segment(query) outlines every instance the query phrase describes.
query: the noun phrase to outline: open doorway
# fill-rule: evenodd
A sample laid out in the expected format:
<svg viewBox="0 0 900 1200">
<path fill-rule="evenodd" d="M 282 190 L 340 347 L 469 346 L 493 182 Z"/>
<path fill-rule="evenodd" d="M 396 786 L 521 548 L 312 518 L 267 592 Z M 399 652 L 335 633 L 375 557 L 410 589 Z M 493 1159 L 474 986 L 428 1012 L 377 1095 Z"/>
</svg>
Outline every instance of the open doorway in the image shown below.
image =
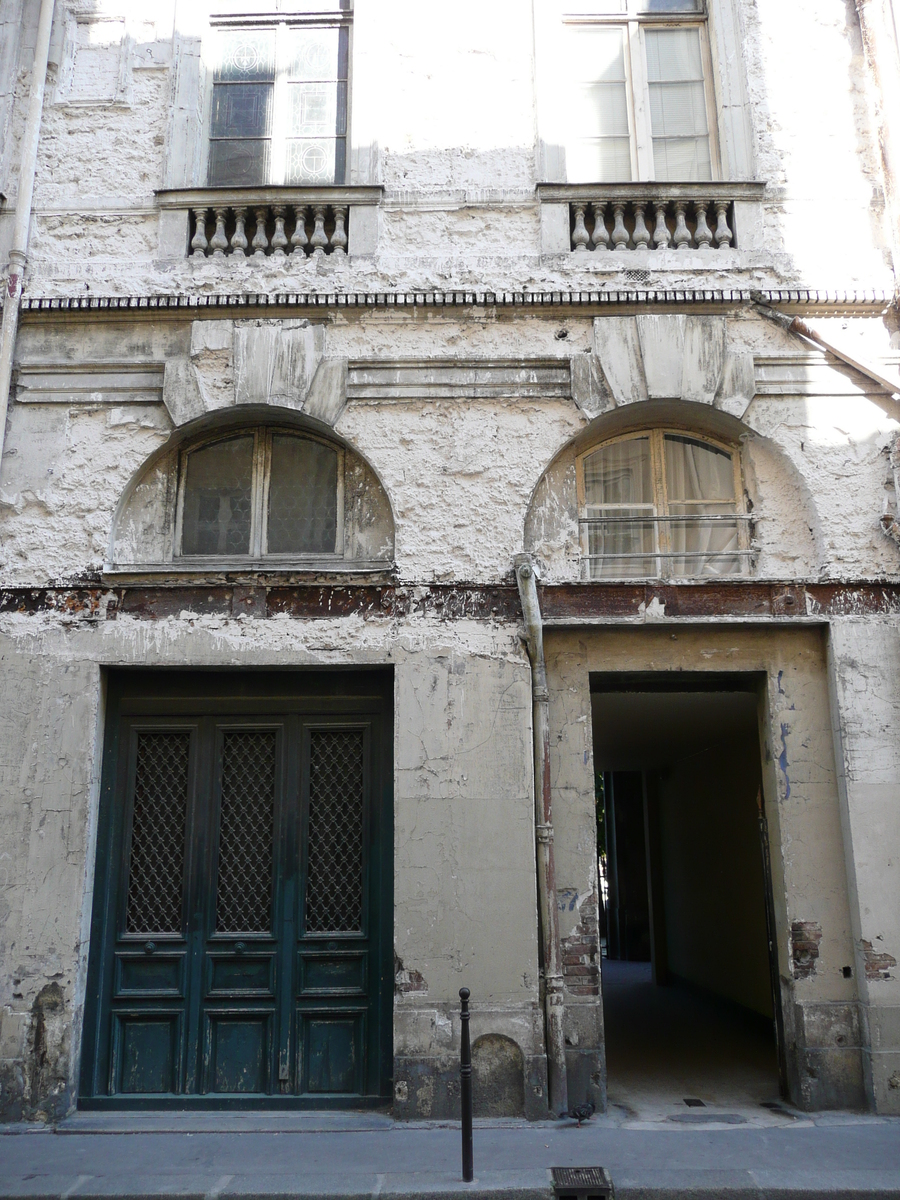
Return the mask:
<svg viewBox="0 0 900 1200">
<path fill-rule="evenodd" d="M 605 915 L 605 939 L 601 968 L 610 1101 L 642 1115 L 697 1120 L 746 1108 L 778 1104 L 783 1074 L 779 1067 L 780 1017 L 771 964 L 771 889 L 766 825 L 763 813 L 759 723 L 759 681 L 753 676 L 715 678 L 594 675 L 591 680 L 593 740 L 598 810 L 598 846 Z"/>
</svg>

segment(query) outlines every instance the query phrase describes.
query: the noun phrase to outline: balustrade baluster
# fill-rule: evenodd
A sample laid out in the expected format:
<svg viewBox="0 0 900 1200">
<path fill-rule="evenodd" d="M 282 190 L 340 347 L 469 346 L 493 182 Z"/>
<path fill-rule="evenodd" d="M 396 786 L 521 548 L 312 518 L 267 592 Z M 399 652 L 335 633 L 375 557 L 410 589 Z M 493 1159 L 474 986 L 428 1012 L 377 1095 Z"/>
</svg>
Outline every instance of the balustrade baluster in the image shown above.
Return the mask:
<svg viewBox="0 0 900 1200">
<path fill-rule="evenodd" d="M 675 201 L 675 207 L 676 223 L 673 238 L 675 245 L 678 250 L 685 250 L 690 248 L 691 240 L 691 235 L 686 223 L 686 219 L 685 215 L 686 205 L 686 201 Z"/>
<path fill-rule="evenodd" d="M 594 245 L 596 249 L 608 249 L 610 242 L 609 234 L 606 228 L 605 219 L 606 201 L 597 201 L 592 204 L 594 219 L 594 228 L 592 238 Z"/>
<path fill-rule="evenodd" d="M 285 257 L 285 248 L 288 244 L 288 240 L 284 230 L 285 216 L 285 206 L 278 205 L 273 207 L 273 213 L 275 221 L 275 230 L 273 234 L 271 245 L 273 250 L 273 255 L 280 257 Z"/>
<path fill-rule="evenodd" d="M 205 255 L 208 246 L 208 242 L 206 236 L 206 228 L 207 210 L 204 208 L 193 209 L 195 218 L 195 232 L 191 240 L 191 249 L 192 255 Z"/>
<path fill-rule="evenodd" d="M 306 206 L 298 205 L 293 206 L 295 221 L 295 228 L 290 241 L 296 252 L 304 253 L 308 244 L 308 240 L 305 228 L 307 210 Z"/>
<path fill-rule="evenodd" d="M 614 222 L 614 226 L 612 234 L 612 242 L 616 251 L 625 251 L 628 247 L 629 236 L 624 221 L 624 216 L 625 202 L 617 202 L 613 204 Z"/>
<path fill-rule="evenodd" d="M 728 225 L 727 218 L 728 201 L 718 200 L 714 204 L 717 217 L 717 223 L 714 235 L 718 248 L 730 247 L 733 237 L 732 231 Z"/>
<path fill-rule="evenodd" d="M 645 249 L 649 246 L 650 240 L 650 233 L 645 222 L 645 211 L 646 205 L 642 202 L 636 202 L 634 206 L 635 216 L 635 224 L 633 238 L 634 246 L 638 249 Z"/>
<path fill-rule="evenodd" d="M 345 256 L 347 252 L 348 242 L 348 238 L 346 230 L 347 206 L 334 206 L 335 229 L 331 239 L 334 252 L 333 254 Z"/>
<path fill-rule="evenodd" d="M 655 225 L 653 233 L 653 243 L 655 248 L 659 249 L 668 248 L 670 241 L 670 237 L 668 227 L 666 221 L 666 202 L 654 202 L 652 205 L 654 211 L 655 221 Z"/>
<path fill-rule="evenodd" d="M 325 218 L 325 206 L 317 204 L 314 208 L 314 230 L 309 242 L 314 254 L 318 257 L 325 253 L 325 249 L 328 245 L 328 238 L 325 232 L 324 226 Z"/>
<path fill-rule="evenodd" d="M 661 187 L 655 199 L 650 187 L 636 184 L 633 192 L 626 186 L 616 188 L 608 199 L 587 201 L 572 199 L 569 204 L 571 250 L 579 254 L 591 249 L 620 251 L 675 248 L 679 250 L 708 249 L 714 246 L 727 247 L 734 245 L 734 236 L 729 224 L 733 201 L 713 199 L 709 195 L 692 198 L 690 194 L 678 199 L 675 187 Z"/>
<path fill-rule="evenodd" d="M 590 243 L 590 236 L 585 225 L 585 204 L 576 204 L 574 208 L 574 225 L 571 238 L 573 250 L 579 252 L 586 252 Z"/>
<path fill-rule="evenodd" d="M 227 209 L 223 207 L 219 207 L 214 210 L 216 229 L 209 243 L 210 248 L 213 250 L 213 256 L 223 256 L 228 245 L 228 240 L 225 234 L 225 226 Z"/>
<path fill-rule="evenodd" d="M 712 240 L 712 232 L 707 221 L 707 217 L 708 201 L 695 201 L 696 219 L 696 231 L 695 236 L 697 247 L 703 249 L 710 247 Z"/>
<path fill-rule="evenodd" d="M 251 243 L 254 248 L 254 256 L 264 256 L 268 243 L 266 232 L 267 210 L 266 206 L 255 209 L 256 221 L 256 229 Z"/>
<path fill-rule="evenodd" d="M 245 233 L 245 225 L 247 209 L 243 207 L 234 209 L 235 215 L 235 230 L 231 240 L 232 252 L 234 256 L 241 257 L 245 257 L 248 244 L 248 240 Z"/>
</svg>

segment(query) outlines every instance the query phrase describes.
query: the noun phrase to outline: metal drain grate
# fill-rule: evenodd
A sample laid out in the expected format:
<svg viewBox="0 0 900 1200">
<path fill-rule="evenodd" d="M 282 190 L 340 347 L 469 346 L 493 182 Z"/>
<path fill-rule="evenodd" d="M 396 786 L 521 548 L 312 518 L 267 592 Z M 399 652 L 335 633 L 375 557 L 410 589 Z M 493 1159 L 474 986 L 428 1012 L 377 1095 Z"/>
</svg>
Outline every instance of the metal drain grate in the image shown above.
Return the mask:
<svg viewBox="0 0 900 1200">
<path fill-rule="evenodd" d="M 602 1167 L 579 1167 L 575 1168 L 552 1168 L 553 1187 L 555 1200 L 612 1200 L 614 1190 L 608 1171 Z"/>
</svg>

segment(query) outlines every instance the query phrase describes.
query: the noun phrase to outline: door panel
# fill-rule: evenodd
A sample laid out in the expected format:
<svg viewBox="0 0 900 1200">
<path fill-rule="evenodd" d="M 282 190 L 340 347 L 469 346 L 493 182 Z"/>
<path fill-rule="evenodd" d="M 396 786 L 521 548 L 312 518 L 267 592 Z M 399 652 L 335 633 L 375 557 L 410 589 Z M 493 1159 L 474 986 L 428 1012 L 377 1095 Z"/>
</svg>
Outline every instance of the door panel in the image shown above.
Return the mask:
<svg viewBox="0 0 900 1200">
<path fill-rule="evenodd" d="M 305 1090 L 311 1093 L 354 1093 L 360 1090 L 364 1050 L 364 1012 L 359 1011 L 338 1014 L 331 1012 L 301 1013 L 301 1073 Z"/>
<path fill-rule="evenodd" d="M 118 1011 L 115 1018 L 112 1090 L 128 1094 L 160 1094 L 178 1090 L 181 1022 L 179 1014 L 171 1013 L 154 1015 L 148 1012 L 130 1014 Z"/>
<path fill-rule="evenodd" d="M 390 1095 L 391 940 L 390 675 L 356 676 L 356 688 L 338 687 L 333 675 L 228 676 L 124 674 L 111 677 L 82 1080 L 80 1104 L 85 1107 L 184 1104 L 274 1105 L 376 1102 Z"/>
</svg>

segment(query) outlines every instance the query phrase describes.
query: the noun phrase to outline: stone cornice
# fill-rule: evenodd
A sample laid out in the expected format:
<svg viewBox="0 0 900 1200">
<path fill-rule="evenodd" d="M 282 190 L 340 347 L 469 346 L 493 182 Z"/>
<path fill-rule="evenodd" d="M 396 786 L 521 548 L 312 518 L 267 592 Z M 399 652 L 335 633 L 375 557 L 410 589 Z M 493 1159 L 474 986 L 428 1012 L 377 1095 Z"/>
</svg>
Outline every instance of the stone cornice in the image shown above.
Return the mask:
<svg viewBox="0 0 900 1200">
<path fill-rule="evenodd" d="M 124 295 L 22 296 L 21 312 L 46 314 L 150 312 L 176 311 L 196 315 L 213 310 L 218 314 L 256 310 L 438 309 L 487 308 L 504 310 L 577 309 L 586 316 L 614 309 L 629 310 L 648 308 L 737 308 L 749 305 L 753 299 L 814 315 L 877 315 L 892 303 L 893 296 L 884 290 L 836 291 L 805 288 L 764 289 L 624 289 L 520 291 L 462 290 L 434 291 L 339 291 L 264 293 L 162 293 L 150 295 Z"/>
</svg>

